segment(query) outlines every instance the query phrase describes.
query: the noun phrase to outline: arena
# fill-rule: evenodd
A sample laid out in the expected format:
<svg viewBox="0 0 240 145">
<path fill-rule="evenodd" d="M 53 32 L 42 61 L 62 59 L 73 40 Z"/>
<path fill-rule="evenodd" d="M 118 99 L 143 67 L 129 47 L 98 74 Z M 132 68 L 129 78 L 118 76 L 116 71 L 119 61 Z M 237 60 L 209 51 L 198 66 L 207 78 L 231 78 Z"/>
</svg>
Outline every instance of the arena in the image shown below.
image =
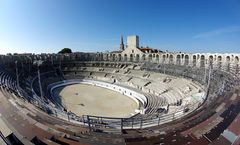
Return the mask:
<svg viewBox="0 0 240 145">
<path fill-rule="evenodd" d="M 119 93 L 104 88 L 98 87 L 92 85 L 78 84 L 73 84 L 75 85 L 70 85 L 63 87 L 58 87 L 54 93 L 56 97 L 60 96 L 63 103 L 66 107 L 67 110 L 69 110 L 79 116 L 86 115 L 100 116 L 122 118 L 129 117 L 135 114 L 135 109 L 138 109 L 138 102 Z"/>
<path fill-rule="evenodd" d="M 180 53 L 165 52 L 152 48 L 139 46 L 139 36 L 129 36 L 127 48 L 121 39 L 119 51 L 108 52 L 86 53 L 81 52 L 66 54 L 32 54 L 2 55 L 0 63 L 0 79 L 1 89 L 0 94 L 1 100 L 0 104 L 1 142 L 7 144 L 35 144 L 39 145 L 46 144 L 122 144 L 189 144 L 193 145 L 218 144 L 240 144 L 240 127 L 239 123 L 240 119 L 239 74 L 239 60 L 240 54 Z"/>
</svg>

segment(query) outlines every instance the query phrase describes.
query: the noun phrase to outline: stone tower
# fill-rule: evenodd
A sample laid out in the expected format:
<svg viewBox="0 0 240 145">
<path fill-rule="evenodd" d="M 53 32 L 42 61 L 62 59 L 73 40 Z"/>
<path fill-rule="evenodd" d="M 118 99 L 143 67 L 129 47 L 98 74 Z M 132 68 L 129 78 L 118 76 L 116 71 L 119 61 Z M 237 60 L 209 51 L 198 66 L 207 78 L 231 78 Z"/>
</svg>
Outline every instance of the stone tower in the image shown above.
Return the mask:
<svg viewBox="0 0 240 145">
<path fill-rule="evenodd" d="M 139 36 L 135 35 L 131 36 L 128 36 L 127 39 L 127 46 L 130 47 L 134 47 L 139 48 Z"/>
</svg>

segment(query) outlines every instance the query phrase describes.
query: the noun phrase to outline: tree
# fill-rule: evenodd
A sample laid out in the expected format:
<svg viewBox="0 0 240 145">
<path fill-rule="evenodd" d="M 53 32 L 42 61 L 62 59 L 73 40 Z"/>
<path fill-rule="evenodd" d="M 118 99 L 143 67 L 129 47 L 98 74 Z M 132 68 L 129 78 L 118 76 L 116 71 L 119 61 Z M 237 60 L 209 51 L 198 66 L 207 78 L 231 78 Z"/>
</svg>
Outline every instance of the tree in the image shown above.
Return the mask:
<svg viewBox="0 0 240 145">
<path fill-rule="evenodd" d="M 68 53 L 72 53 L 72 50 L 69 48 L 63 48 L 62 50 L 57 53 L 63 54 Z"/>
</svg>

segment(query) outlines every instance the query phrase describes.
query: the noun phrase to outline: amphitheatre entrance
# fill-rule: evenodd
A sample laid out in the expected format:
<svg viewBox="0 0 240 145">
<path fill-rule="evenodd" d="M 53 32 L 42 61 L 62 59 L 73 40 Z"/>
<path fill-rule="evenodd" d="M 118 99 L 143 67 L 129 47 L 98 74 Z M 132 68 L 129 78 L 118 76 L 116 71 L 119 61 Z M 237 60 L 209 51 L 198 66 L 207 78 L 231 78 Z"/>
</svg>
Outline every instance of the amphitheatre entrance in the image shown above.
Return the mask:
<svg viewBox="0 0 240 145">
<path fill-rule="evenodd" d="M 84 115 L 100 116 L 107 117 L 112 117 L 121 118 L 130 117 L 136 114 L 135 110 L 139 109 L 139 104 L 140 103 L 135 100 L 134 100 L 129 97 L 117 92 L 104 88 L 97 86 L 96 86 L 89 84 L 73 84 L 69 85 L 63 86 L 58 87 L 53 90 L 53 95 L 56 97 L 60 97 L 62 101 L 67 110 L 72 112 L 79 116 Z"/>
</svg>

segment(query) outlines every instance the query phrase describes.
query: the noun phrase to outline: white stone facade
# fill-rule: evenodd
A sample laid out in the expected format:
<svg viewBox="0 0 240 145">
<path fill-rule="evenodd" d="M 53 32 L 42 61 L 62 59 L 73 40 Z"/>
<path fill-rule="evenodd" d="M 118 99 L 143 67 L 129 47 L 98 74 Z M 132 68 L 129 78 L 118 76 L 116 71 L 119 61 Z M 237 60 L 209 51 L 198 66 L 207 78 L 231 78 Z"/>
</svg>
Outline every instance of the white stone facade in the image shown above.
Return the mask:
<svg viewBox="0 0 240 145">
<path fill-rule="evenodd" d="M 136 46 L 133 44 L 137 42 L 133 39 L 138 39 L 136 35 L 136 37 L 130 36 L 128 39 L 130 44 L 125 50 L 117 52 L 103 53 L 98 53 L 97 55 L 97 59 L 100 60 L 105 61 L 109 61 L 140 62 L 147 62 L 160 63 L 169 64 L 182 65 L 186 65 L 196 67 L 201 67 L 208 66 L 209 62 L 216 66 L 222 67 L 223 66 L 229 67 L 230 66 L 236 66 L 238 67 L 240 63 L 239 64 L 240 54 L 238 53 L 182 53 L 160 52 L 156 52 L 142 51 L 142 49 L 138 47 L 134 47 Z"/>
</svg>

